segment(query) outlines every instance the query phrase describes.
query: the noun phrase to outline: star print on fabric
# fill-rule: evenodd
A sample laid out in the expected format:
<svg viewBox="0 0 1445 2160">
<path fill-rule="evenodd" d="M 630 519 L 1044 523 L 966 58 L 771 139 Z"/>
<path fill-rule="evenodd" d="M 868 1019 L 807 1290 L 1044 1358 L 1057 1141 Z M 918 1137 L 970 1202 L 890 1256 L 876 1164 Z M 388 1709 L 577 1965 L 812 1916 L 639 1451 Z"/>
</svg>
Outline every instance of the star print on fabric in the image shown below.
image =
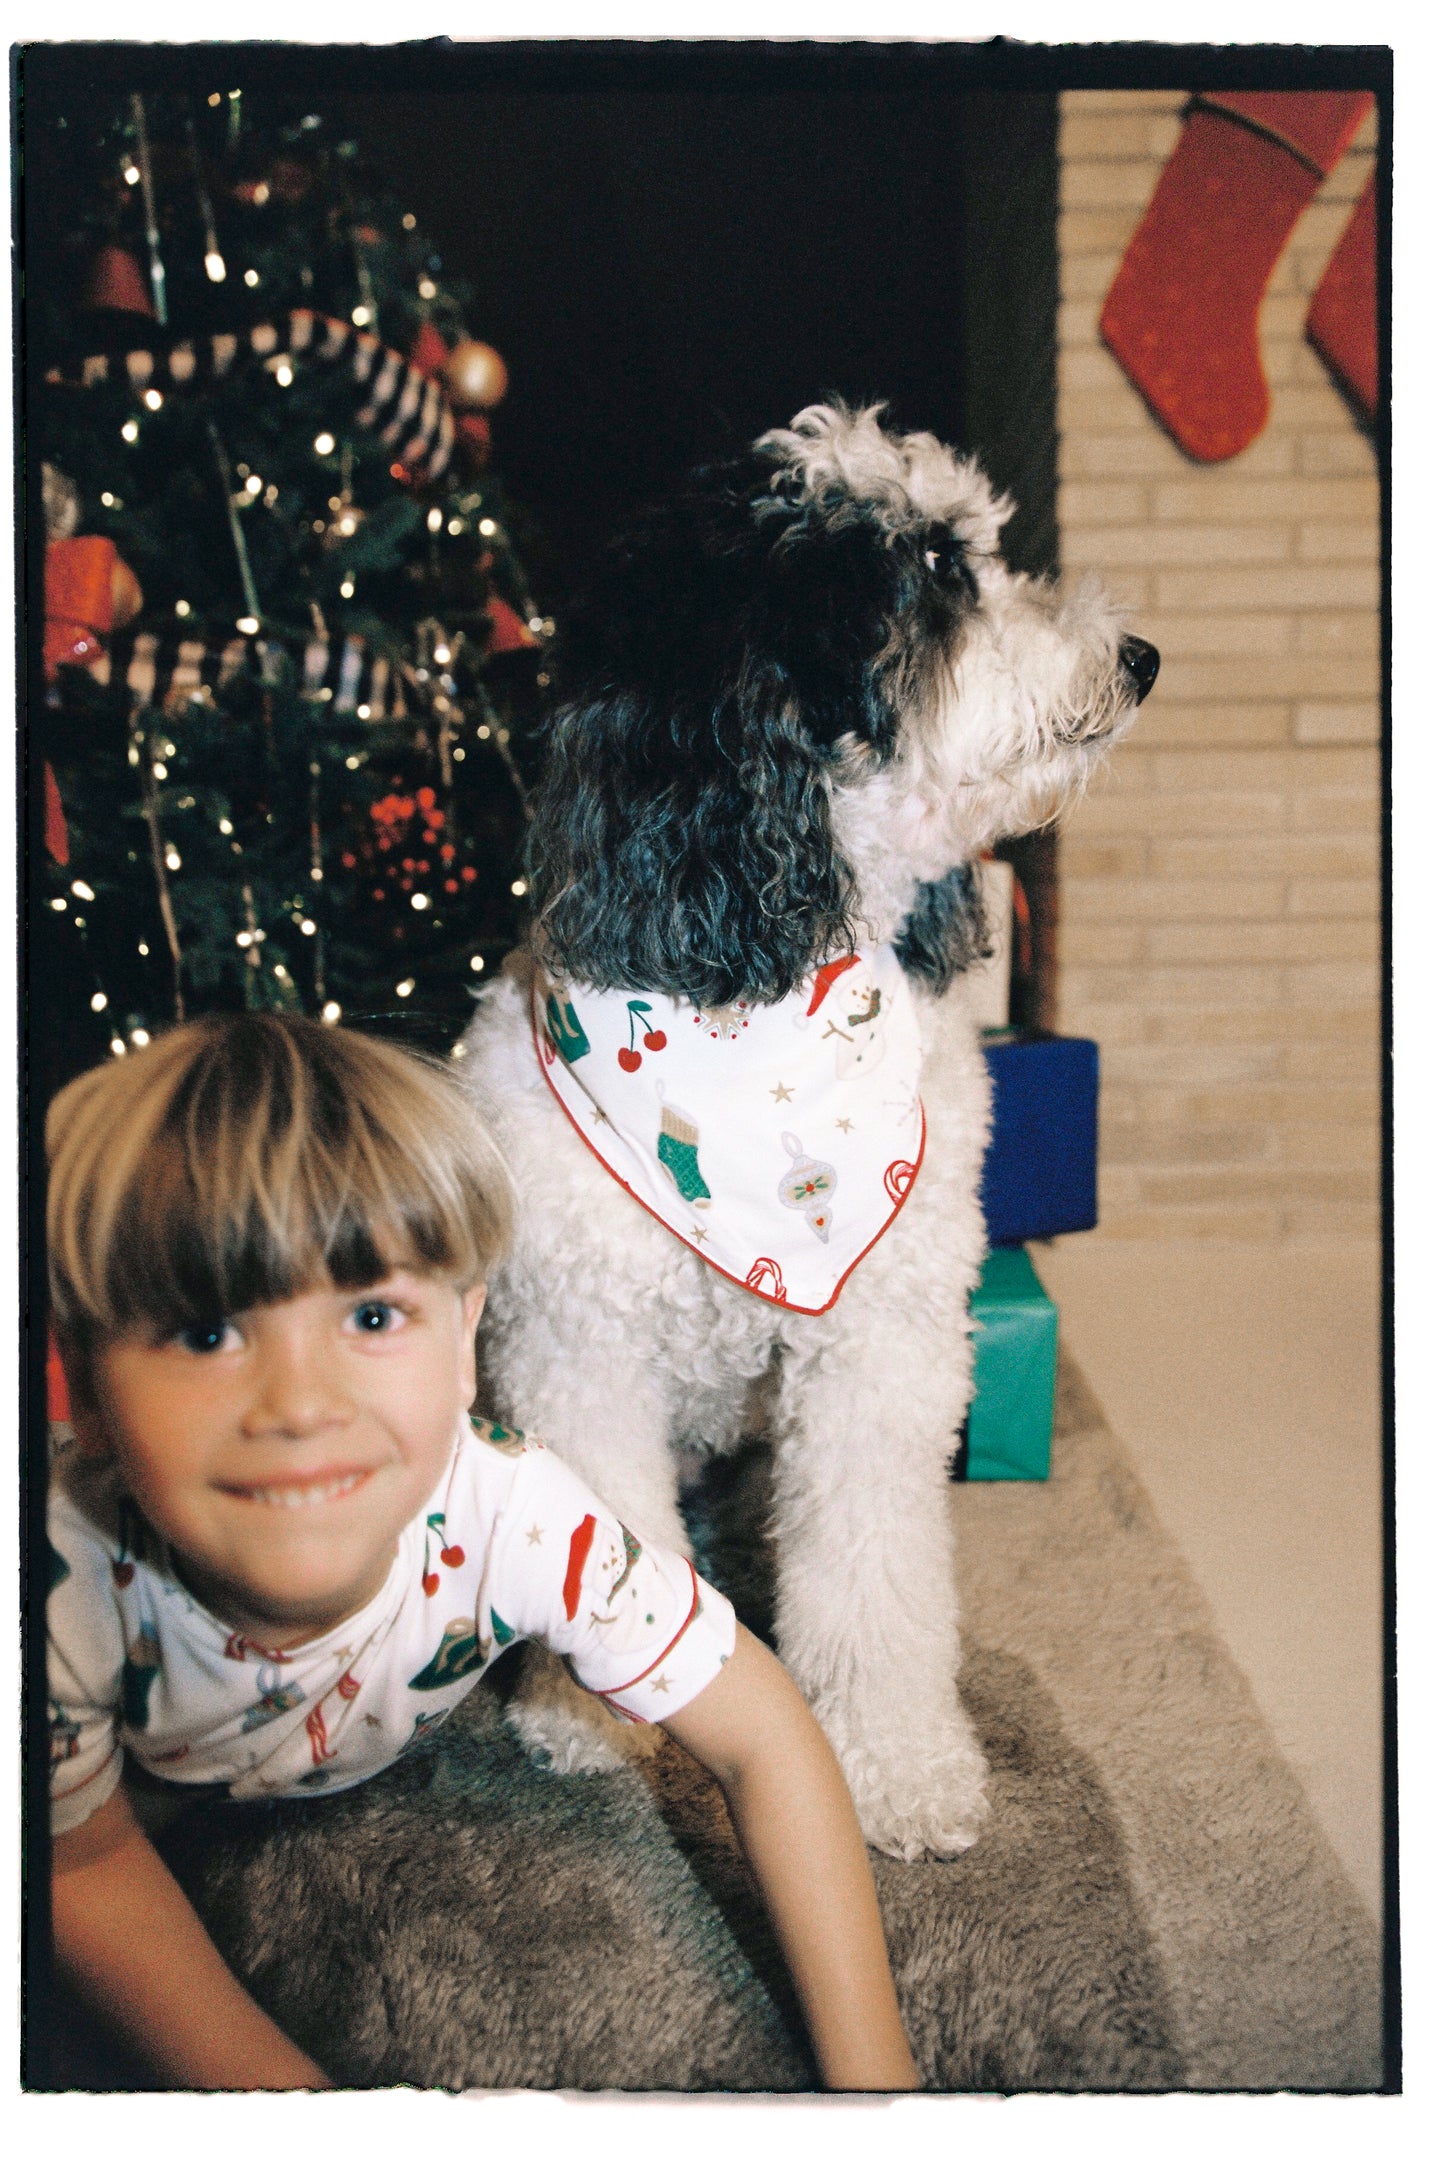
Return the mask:
<svg viewBox="0 0 1445 2160">
<path fill-rule="evenodd" d="M 779 1082 L 772 1092 L 774 1100 L 778 1102 L 791 1101 L 795 1089 Z"/>
<path fill-rule="evenodd" d="M 705 1230 L 699 1226 L 695 1226 L 692 1231 L 691 1234 L 696 1241 L 700 1243 L 706 1241 L 707 1234 Z"/>
<path fill-rule="evenodd" d="M 853 1128 L 853 1123 L 851 1119 L 845 1117 L 835 1121 L 837 1129 L 846 1133 L 850 1132 Z"/>
<path fill-rule="evenodd" d="M 526 1538 L 529 1545 L 541 1545 L 543 1532 L 539 1525 L 533 1524 L 526 1533 Z"/>
<path fill-rule="evenodd" d="M 670 1692 L 670 1682 L 665 1674 L 657 1676 L 652 1682 L 652 1692 Z"/>
<path fill-rule="evenodd" d="M 606 1112 L 599 1107 L 594 1107 L 592 1114 L 593 1122 L 605 1124 L 609 1122 Z"/>
</svg>

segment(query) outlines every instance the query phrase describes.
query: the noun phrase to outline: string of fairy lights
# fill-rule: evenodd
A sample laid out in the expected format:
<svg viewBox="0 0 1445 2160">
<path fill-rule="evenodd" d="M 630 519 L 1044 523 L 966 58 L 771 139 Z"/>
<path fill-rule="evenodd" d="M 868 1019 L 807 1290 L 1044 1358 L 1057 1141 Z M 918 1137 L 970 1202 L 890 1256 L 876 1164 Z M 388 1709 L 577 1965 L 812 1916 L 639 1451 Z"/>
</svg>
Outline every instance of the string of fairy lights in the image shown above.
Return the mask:
<svg viewBox="0 0 1445 2160">
<path fill-rule="evenodd" d="M 479 672 L 487 644 L 431 616 L 416 625 L 412 652 L 388 652 L 386 672 L 393 702 L 362 695 L 349 706 L 359 721 L 420 720 L 436 763 L 446 836 L 455 843 L 454 771 L 475 744 L 498 759 L 527 817 L 527 795 L 506 724 L 494 706 Z M 251 513 L 280 517 L 280 489 L 263 474 L 233 459 L 212 412 L 206 424 L 234 554 L 241 607 L 234 619 L 235 637 L 267 696 L 294 670 L 294 686 L 319 713 L 335 700 L 332 686 L 307 681 L 308 656 L 338 642 L 319 600 L 311 599 L 312 638 L 265 619 L 245 529 Z M 185 957 L 171 885 L 185 871 L 181 849 L 165 828 L 166 786 L 178 749 L 174 736 L 193 705 L 213 703 L 196 667 L 194 683 L 153 702 L 159 675 L 131 664 L 127 760 L 135 771 L 161 926 L 170 962 L 174 1019 L 186 1018 Z M 446 498 L 429 506 L 423 524 L 432 541 L 475 533 L 487 563 L 502 562 L 523 599 L 520 619 L 538 652 L 537 685 L 548 687 L 547 647 L 556 627 L 531 601 L 520 558 L 484 490 L 449 475 Z M 308 893 L 294 895 L 284 913 L 300 941 L 315 1010 L 328 1025 L 343 1019 L 342 1003 L 329 989 L 321 902 L 328 876 L 321 822 L 321 762 L 309 759 Z M 130 96 L 130 143 L 120 165 L 125 186 L 140 189 L 151 305 L 158 326 L 168 322 L 167 284 L 146 101 L 138 92 Z M 94 984 L 91 1011 L 112 1016 L 111 1052 L 119 1057 L 151 1040 L 151 1025 L 143 1014 L 119 1019 L 85 931 L 97 895 L 85 878 L 76 877 L 48 905 L 69 915 L 81 939 Z M 227 806 L 215 821 L 235 860 L 242 917 L 234 940 L 249 969 L 270 968 L 283 995 L 296 989 L 288 958 L 270 958 L 244 849 Z M 309 521 L 324 547 L 352 538 L 366 514 L 352 500 L 352 445 L 326 428 L 315 434 L 311 453 L 336 478 L 326 517 Z M 218 236 L 193 114 L 186 109 L 183 122 L 207 280 L 218 287 L 232 275 Z M 376 292 L 365 239 L 352 233 L 356 294 L 350 322 L 360 331 L 377 323 Z M 162 412 L 167 393 L 148 380 L 119 428 L 124 444 L 139 447 L 147 421 Z M 282 396 L 296 381 L 298 359 L 284 349 L 264 361 L 264 371 Z M 225 106 L 228 143 L 234 148 L 242 129 L 242 92 L 210 92 L 209 107 Z M 335 587 L 339 601 L 354 599 L 357 573 L 343 564 Z M 439 290 L 427 267 L 416 276 L 417 297 L 428 306 Z M 194 619 L 193 603 L 182 595 L 173 604 L 182 632 Z M 268 182 L 253 182 L 248 198 L 260 208 L 269 198 Z M 398 1000 L 413 995 L 417 979 L 408 973 L 394 985 Z M 432 895 L 417 889 L 410 904 L 419 914 L 434 908 Z M 360 746 L 342 761 L 353 772 L 372 756 Z M 180 795 L 170 805 L 177 813 L 197 810 L 195 795 Z M 261 271 L 247 264 L 240 275 L 248 289 L 261 283 Z M 99 497 L 105 509 L 121 509 L 124 499 L 110 490 Z M 474 975 L 484 971 L 485 956 L 474 950 L 468 964 Z M 417 218 L 408 211 L 398 219 L 403 233 L 414 232 Z M 527 882 L 519 877 L 510 884 L 513 898 L 524 897 Z M 151 941 L 141 938 L 137 953 L 149 960 Z M 392 465 L 393 477 L 408 478 L 404 465 Z"/>
</svg>

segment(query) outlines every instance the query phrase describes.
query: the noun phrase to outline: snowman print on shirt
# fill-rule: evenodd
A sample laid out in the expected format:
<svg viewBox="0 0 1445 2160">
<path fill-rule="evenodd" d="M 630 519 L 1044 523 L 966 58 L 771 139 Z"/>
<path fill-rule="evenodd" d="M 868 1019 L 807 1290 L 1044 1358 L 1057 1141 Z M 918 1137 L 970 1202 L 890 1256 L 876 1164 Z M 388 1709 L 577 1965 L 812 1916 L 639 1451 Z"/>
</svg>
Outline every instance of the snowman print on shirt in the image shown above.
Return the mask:
<svg viewBox="0 0 1445 2160">
<path fill-rule="evenodd" d="M 585 1618 L 600 1641 L 613 1651 L 631 1655 L 660 1640 L 663 1621 L 672 1604 L 656 1561 L 624 1525 L 587 1514 L 572 1532 L 563 1599 L 567 1619 Z"/>
</svg>

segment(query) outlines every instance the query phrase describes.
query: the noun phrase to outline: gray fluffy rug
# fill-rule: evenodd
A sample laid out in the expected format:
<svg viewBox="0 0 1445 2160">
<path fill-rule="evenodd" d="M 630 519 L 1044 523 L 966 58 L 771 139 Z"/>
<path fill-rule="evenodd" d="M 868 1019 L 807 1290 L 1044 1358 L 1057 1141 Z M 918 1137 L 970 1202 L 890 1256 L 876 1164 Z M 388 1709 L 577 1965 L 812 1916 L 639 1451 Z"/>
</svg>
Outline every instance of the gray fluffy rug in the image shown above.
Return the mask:
<svg viewBox="0 0 1445 2160">
<path fill-rule="evenodd" d="M 1076 1374 L 1064 1367 L 1050 1483 L 958 1488 L 956 1505 L 967 1623 L 962 1688 L 992 1766 L 993 1818 L 977 1848 L 952 1863 L 873 1861 L 905 2017 L 926 2082 L 940 2090 L 1370 2089 L 1379 2085 L 1379 1941 L 1210 1625 L 1206 1608 Z M 816 2080 L 795 2005 L 713 1784 L 669 1741 L 646 1771 L 559 1780 L 526 1760 L 487 1683 L 433 1740 L 366 1787 L 323 1801 L 187 1811 L 161 1844 L 235 1968 L 284 2026 L 344 2083 L 656 2090 L 808 2090 Z M 710 1494 L 699 1554 L 754 1627 L 766 1624 L 767 1572 L 752 1531 L 766 1486 L 761 1450 Z M 138 2083 L 117 2056 L 82 2051 L 78 2028 L 55 2083 L 105 2090 Z"/>
</svg>

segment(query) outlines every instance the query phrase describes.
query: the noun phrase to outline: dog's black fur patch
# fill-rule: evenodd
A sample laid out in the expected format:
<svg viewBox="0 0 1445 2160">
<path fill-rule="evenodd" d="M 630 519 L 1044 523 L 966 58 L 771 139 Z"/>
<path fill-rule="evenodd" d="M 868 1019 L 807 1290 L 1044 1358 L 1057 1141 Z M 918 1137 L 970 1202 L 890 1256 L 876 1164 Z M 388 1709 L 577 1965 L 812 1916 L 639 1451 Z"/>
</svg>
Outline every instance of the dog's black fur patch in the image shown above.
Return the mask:
<svg viewBox="0 0 1445 2160">
<path fill-rule="evenodd" d="M 905 969 L 939 994 L 947 988 L 957 973 L 993 954 L 984 905 L 983 882 L 972 862 L 959 866 L 939 880 L 917 885 L 911 910 L 893 947 Z"/>
<path fill-rule="evenodd" d="M 560 700 L 546 727 L 544 768 L 530 829 L 528 871 L 542 954 L 558 973 L 602 987 L 645 989 L 710 1005 L 784 998 L 822 957 L 854 940 L 852 875 L 832 844 L 829 773 L 861 757 L 883 763 L 894 751 L 900 709 L 933 694 L 977 596 L 960 541 L 937 523 L 886 532 L 866 503 L 847 493 L 803 498 L 771 485 L 773 463 L 758 453 L 699 472 L 676 498 L 639 516 L 612 546 L 559 656 Z M 924 890 L 902 945 L 908 963 L 937 988 L 975 952 L 971 881 L 965 872 Z"/>
</svg>

